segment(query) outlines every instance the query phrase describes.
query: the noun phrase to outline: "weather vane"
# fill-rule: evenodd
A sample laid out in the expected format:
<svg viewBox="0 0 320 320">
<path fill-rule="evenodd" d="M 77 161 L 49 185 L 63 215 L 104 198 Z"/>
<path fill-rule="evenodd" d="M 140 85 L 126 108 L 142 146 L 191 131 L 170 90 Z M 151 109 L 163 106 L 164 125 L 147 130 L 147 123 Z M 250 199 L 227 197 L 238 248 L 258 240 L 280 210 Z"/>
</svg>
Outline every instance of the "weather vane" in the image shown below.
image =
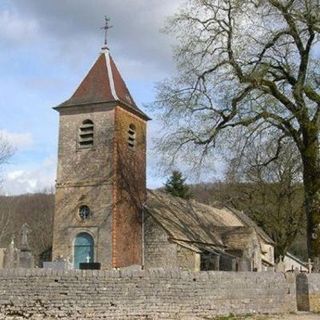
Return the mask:
<svg viewBox="0 0 320 320">
<path fill-rule="evenodd" d="M 101 29 L 105 30 L 105 34 L 104 45 L 107 46 L 107 42 L 108 30 L 112 28 L 112 27 L 114 27 L 109 24 L 110 22 L 110 18 L 109 18 L 105 16 L 105 24 Z"/>
</svg>

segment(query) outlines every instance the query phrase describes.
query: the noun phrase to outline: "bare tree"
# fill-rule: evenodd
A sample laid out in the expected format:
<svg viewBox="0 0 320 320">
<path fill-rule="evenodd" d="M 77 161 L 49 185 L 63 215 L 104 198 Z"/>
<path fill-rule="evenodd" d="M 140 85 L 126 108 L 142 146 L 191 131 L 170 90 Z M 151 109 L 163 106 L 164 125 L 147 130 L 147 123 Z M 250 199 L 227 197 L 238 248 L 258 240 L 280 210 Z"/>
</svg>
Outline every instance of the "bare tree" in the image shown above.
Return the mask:
<svg viewBox="0 0 320 320">
<path fill-rule="evenodd" d="M 238 209 L 243 210 L 255 220 L 272 238 L 275 242 L 275 255 L 277 260 L 280 255 L 284 256 L 292 245 L 298 234 L 302 232 L 305 227 L 305 223 L 303 205 L 303 193 L 301 179 L 301 160 L 295 146 L 289 143 L 283 146 L 281 151 L 276 159 L 266 165 L 261 165 L 261 163 L 265 163 L 274 153 L 277 146 L 275 140 L 264 141 L 258 140 L 248 146 L 242 155 L 234 154 L 232 159 L 229 163 L 229 167 L 227 173 L 227 187 L 224 191 L 229 197 L 228 202 Z"/>
<path fill-rule="evenodd" d="M 169 29 L 176 34 L 180 44 L 175 51 L 178 64 L 178 74 L 176 78 L 166 81 L 160 85 L 156 106 L 169 129 L 161 141 L 162 150 L 180 156 L 185 152 L 194 155 L 198 152 L 202 156 L 208 155 L 213 148 L 224 146 L 235 135 L 241 134 L 254 141 L 257 133 L 277 135 L 277 146 L 267 162 L 277 159 L 285 140 L 291 139 L 299 151 L 302 160 L 305 210 L 307 217 L 308 249 L 309 257 L 320 257 L 320 167 L 319 163 L 320 75 L 319 63 L 314 56 L 315 47 L 319 39 L 320 23 L 320 9 L 318 0 L 191 0 L 182 11 L 173 17 Z"/>
<path fill-rule="evenodd" d="M 3 240 L 9 237 L 10 227 L 10 212 L 11 208 L 5 202 L 0 200 L 0 207 L 1 205 L 0 212 L 0 244 L 1 244 L 5 241 Z"/>
<path fill-rule="evenodd" d="M 52 244 L 53 221 L 54 209 L 54 194 L 47 191 L 30 195 L 21 195 L 16 201 L 17 203 L 15 215 L 20 223 L 16 223 L 17 226 L 20 225 L 16 231 L 19 235 L 19 241 L 20 239 L 20 233 L 21 227 L 25 222 L 31 227 L 30 244 L 37 261 L 41 254 L 51 248 Z"/>
<path fill-rule="evenodd" d="M 12 147 L 6 139 L 0 133 L 0 164 L 2 164 L 6 162 L 12 155 L 13 149 Z"/>
<path fill-rule="evenodd" d="M 8 160 L 13 154 L 13 148 L 4 136 L 3 136 L 0 131 L 0 169 Z"/>
<path fill-rule="evenodd" d="M 10 216 L 11 208 L 7 205 L 8 204 L 3 202 L 1 198 L 0 199 L 0 245 L 7 236 L 8 238 L 8 234 L 10 227 Z M 6 163 L 13 153 L 13 149 L 12 147 L 2 134 L 0 132 L 0 171 L 2 166 Z M 1 184 L 1 180 L 0 178 L 0 182 Z"/>
</svg>

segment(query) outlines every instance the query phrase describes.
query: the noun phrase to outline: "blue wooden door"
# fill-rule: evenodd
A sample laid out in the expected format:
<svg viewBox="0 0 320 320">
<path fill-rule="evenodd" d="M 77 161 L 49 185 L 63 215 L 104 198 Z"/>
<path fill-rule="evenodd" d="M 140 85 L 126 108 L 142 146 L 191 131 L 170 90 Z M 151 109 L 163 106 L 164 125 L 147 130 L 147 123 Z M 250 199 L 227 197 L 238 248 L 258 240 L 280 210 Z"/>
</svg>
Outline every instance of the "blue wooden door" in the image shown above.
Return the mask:
<svg viewBox="0 0 320 320">
<path fill-rule="evenodd" d="M 74 244 L 74 267 L 79 270 L 79 264 L 83 262 L 94 262 L 94 242 L 92 236 L 89 234 L 84 232 L 77 235 Z"/>
</svg>

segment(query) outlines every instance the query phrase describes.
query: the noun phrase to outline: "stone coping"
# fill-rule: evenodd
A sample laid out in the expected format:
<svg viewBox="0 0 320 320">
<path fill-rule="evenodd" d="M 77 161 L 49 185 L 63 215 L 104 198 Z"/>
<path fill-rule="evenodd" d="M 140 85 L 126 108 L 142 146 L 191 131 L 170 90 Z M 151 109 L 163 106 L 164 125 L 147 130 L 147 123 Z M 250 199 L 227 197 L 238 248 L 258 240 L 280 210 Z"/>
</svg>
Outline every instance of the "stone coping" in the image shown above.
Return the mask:
<svg viewBox="0 0 320 320">
<path fill-rule="evenodd" d="M 198 272 L 184 271 L 173 269 L 165 269 L 157 268 L 145 270 L 129 269 L 125 268 L 123 269 L 101 270 L 60 270 L 36 268 L 30 269 L 17 268 L 15 269 L 0 269 L 0 278 L 25 277 L 31 277 L 35 276 L 40 277 L 68 276 L 73 277 L 123 278 L 172 278 L 181 279 L 204 280 L 211 278 L 230 278 L 234 279 L 238 278 L 242 279 L 245 277 L 261 279 L 275 278 L 284 280 L 290 278 L 295 278 L 294 274 L 275 272 L 240 272 L 218 271 L 202 271 Z"/>
</svg>

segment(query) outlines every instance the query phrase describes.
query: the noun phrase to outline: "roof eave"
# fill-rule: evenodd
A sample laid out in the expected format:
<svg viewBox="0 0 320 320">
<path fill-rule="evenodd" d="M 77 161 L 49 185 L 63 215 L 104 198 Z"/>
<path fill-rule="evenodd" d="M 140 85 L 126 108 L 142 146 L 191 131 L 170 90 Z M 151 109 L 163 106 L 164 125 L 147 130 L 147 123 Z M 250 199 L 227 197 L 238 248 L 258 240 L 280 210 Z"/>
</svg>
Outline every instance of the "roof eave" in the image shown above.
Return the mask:
<svg viewBox="0 0 320 320">
<path fill-rule="evenodd" d="M 129 104 L 124 101 L 120 100 L 115 101 L 117 102 L 121 105 L 120 106 L 128 108 L 129 110 L 134 112 L 135 113 L 139 114 L 141 116 L 147 121 L 149 121 L 153 119 L 151 118 L 136 106 L 133 106 Z"/>
<path fill-rule="evenodd" d="M 269 260 L 263 257 L 260 259 L 267 264 L 271 266 L 274 266 L 275 264 Z"/>
<path fill-rule="evenodd" d="M 105 103 L 114 104 L 114 106 L 119 105 L 122 107 L 124 107 L 128 110 L 138 115 L 144 119 L 146 121 L 153 120 L 137 107 L 132 106 L 129 104 L 121 100 L 107 100 L 91 102 L 77 103 L 68 103 L 69 100 L 66 100 L 66 101 L 52 108 L 55 110 L 59 112 L 62 110 L 67 109 L 73 107 L 77 107 L 95 105 L 103 104 Z"/>
</svg>

